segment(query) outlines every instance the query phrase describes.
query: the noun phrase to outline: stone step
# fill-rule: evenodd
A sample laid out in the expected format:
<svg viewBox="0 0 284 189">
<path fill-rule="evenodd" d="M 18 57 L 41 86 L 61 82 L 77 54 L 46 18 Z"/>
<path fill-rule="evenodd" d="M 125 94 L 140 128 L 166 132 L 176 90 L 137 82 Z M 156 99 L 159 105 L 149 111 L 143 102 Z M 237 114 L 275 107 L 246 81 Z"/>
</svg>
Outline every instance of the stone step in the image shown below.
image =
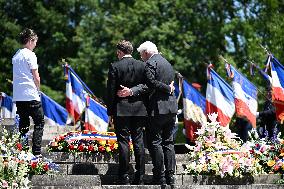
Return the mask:
<svg viewBox="0 0 284 189">
<path fill-rule="evenodd" d="M 65 163 L 59 164 L 60 172 L 60 174 L 69 175 L 117 175 L 119 174 L 118 170 L 119 164 L 117 163 L 92 163 L 89 162 L 85 163 Z M 183 164 L 178 164 L 177 163 L 175 172 L 178 176 L 179 175 L 183 174 L 184 171 L 186 166 Z M 151 164 L 145 164 L 145 174 L 151 175 L 152 173 L 153 165 Z M 130 174 L 134 174 L 135 168 L 135 164 L 130 164 Z"/>
<path fill-rule="evenodd" d="M 176 185 L 171 188 L 178 189 L 283 189 L 283 185 L 275 185 L 269 184 L 271 185 L 261 184 L 254 184 L 252 185 L 205 185 L 207 186 L 201 185 Z M 129 185 L 105 185 L 101 186 L 90 186 L 86 187 L 82 186 L 77 186 L 73 187 L 67 186 L 68 187 L 60 186 L 35 186 L 31 188 L 35 189 L 160 189 L 163 187 L 156 185 L 143 185 L 137 186 L 133 185 L 127 186 Z M 166 185 L 165 189 L 170 189 L 171 187 Z"/>
<path fill-rule="evenodd" d="M 42 155 L 47 158 L 53 160 L 53 162 L 61 163 L 65 163 L 69 162 L 76 163 L 84 162 L 84 163 L 88 162 L 97 163 L 117 163 L 118 161 L 118 155 L 116 154 L 111 155 L 106 153 L 102 154 L 103 153 L 91 154 L 82 153 L 72 154 L 64 152 L 47 152 L 46 150 L 42 150 Z M 176 154 L 176 160 L 177 164 L 184 164 L 188 163 L 188 161 L 187 154 Z M 147 152 L 145 155 L 145 163 L 152 163 L 150 155 Z M 134 155 L 132 155 L 130 159 L 130 163 L 134 163 Z"/>
<path fill-rule="evenodd" d="M 101 184 L 101 180 L 99 175 L 33 175 L 35 176 L 31 176 L 30 180 L 32 185 L 35 186 L 56 186 L 71 187 L 75 187 L 79 186 L 83 187 L 94 186 L 100 186 Z"/>
<path fill-rule="evenodd" d="M 198 175 L 200 176 L 186 175 L 175 175 L 175 182 L 178 187 L 185 188 L 182 186 L 194 186 L 194 188 L 200 185 L 206 187 L 210 185 L 228 186 L 233 185 L 232 189 L 238 188 L 242 188 L 243 185 L 254 186 L 260 186 L 260 188 L 268 185 L 272 186 L 276 181 L 281 179 L 281 175 L 262 175 L 251 177 L 253 176 L 246 176 L 242 178 L 222 178 L 214 176 L 206 176 Z M 36 175 L 31 177 L 31 182 L 34 187 L 52 186 L 57 187 L 61 186 L 64 187 L 88 187 L 108 185 L 116 185 L 118 176 L 116 175 L 55 175 L 51 176 L 47 175 Z M 152 179 L 152 175 L 145 175 L 144 180 L 145 184 L 149 184 Z M 283 189 L 284 187 L 282 184 L 281 186 Z M 131 179 L 133 179 L 131 175 Z M 277 187 L 279 186 L 275 185 Z"/>
</svg>

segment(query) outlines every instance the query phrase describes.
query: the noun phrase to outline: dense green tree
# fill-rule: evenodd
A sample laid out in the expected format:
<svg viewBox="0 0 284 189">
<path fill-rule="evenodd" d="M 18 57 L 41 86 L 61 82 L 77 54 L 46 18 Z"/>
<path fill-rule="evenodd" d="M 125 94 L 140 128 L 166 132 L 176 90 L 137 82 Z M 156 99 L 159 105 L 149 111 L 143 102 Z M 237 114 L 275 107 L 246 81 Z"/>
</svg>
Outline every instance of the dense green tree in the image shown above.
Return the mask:
<svg viewBox="0 0 284 189">
<path fill-rule="evenodd" d="M 213 63 L 217 72 L 225 78 L 224 62 L 218 57 L 222 55 L 250 79 L 263 91 L 264 82 L 259 76 L 251 77 L 248 72 L 249 64 L 247 60 L 252 60 L 262 66 L 266 58 L 265 52 L 259 45 L 266 46 L 280 61 L 284 62 L 283 47 L 284 40 L 282 28 L 284 24 L 283 3 L 279 1 L 247 0 L 248 1 L 232 0 L 225 1 L 217 0 L 193 0 L 189 1 L 179 0 L 158 0 L 154 1 L 146 0 L 121 0 L 117 1 L 109 0 L 87 0 L 83 1 L 75 0 L 33 0 L 29 1 L 19 0 L 0 0 L 0 65 L 1 69 L 0 80 L 0 90 L 11 95 L 12 85 L 6 79 L 12 80 L 12 71 L 11 58 L 19 46 L 17 39 L 18 33 L 25 27 L 33 28 L 39 34 L 39 42 L 36 51 L 38 58 L 42 83 L 42 90 L 58 102 L 64 105 L 64 96 L 65 88 L 63 76 L 62 59 L 65 59 L 98 97 L 104 98 L 106 81 L 109 64 L 117 60 L 115 49 L 115 45 L 119 39 L 127 39 L 133 42 L 135 49 L 144 41 L 150 40 L 157 44 L 159 50 L 174 66 L 176 70 L 180 72 L 191 82 L 200 82 L 203 86 L 203 92 L 205 92 L 206 82 L 206 64 Z M 139 59 L 139 54 L 135 50 L 133 56 Z"/>
</svg>

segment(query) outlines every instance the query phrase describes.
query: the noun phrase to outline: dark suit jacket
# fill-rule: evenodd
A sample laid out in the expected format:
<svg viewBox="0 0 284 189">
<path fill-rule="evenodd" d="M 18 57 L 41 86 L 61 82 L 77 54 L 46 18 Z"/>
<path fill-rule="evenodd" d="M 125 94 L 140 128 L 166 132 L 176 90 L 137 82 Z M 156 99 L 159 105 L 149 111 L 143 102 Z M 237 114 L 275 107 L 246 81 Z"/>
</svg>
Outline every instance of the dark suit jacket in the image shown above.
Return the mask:
<svg viewBox="0 0 284 189">
<path fill-rule="evenodd" d="M 152 116 L 156 115 L 177 113 L 178 108 L 176 99 L 174 94 L 172 93 L 171 95 L 169 85 L 173 80 L 174 82 L 175 72 L 173 68 L 169 62 L 163 57 L 159 54 L 154 54 L 152 57 L 147 60 L 145 69 L 146 77 L 146 83 L 149 88 L 151 92 L 149 102 L 149 107 L 150 113 Z"/>
<path fill-rule="evenodd" d="M 147 96 L 140 94 L 135 94 L 135 95 L 123 98 L 118 97 L 116 93 L 120 88 L 121 90 L 120 84 L 126 87 L 131 88 L 140 84 L 145 84 L 144 69 L 145 71 L 145 63 L 141 61 L 136 60 L 131 57 L 124 57 L 119 61 L 111 64 L 109 69 L 107 87 L 107 111 L 108 115 L 113 116 L 146 116 L 147 114 L 146 108 Z"/>
</svg>

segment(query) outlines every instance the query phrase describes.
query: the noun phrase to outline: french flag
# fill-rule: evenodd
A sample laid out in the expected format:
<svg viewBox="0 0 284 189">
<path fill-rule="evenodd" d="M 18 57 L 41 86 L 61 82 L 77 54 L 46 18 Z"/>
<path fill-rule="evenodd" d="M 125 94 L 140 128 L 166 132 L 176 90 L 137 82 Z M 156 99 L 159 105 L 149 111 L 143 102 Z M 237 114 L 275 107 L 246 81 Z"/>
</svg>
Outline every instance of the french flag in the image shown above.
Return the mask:
<svg viewBox="0 0 284 189">
<path fill-rule="evenodd" d="M 41 92 L 41 100 L 44 113 L 45 124 L 52 126 L 65 126 L 67 121 L 68 113 L 65 108 L 64 108 L 45 94 Z"/>
<path fill-rule="evenodd" d="M 185 80 L 183 80 L 183 103 L 184 123 L 187 138 L 193 143 L 196 137 L 195 133 L 200 126 L 206 123 L 206 117 L 205 113 L 206 105 L 206 100 L 205 98 L 198 90 Z"/>
<path fill-rule="evenodd" d="M 272 55 L 270 55 L 271 74 L 272 80 L 272 99 L 276 109 L 276 114 L 277 120 L 283 123 L 284 119 L 284 66 Z"/>
<path fill-rule="evenodd" d="M 256 123 L 257 101 L 257 87 L 254 85 L 234 67 L 230 64 L 226 64 L 226 69 L 229 77 L 232 78 L 232 83 L 234 94 L 236 112 L 236 116 L 244 118 L 250 122 L 254 128 L 256 127 Z"/>
<path fill-rule="evenodd" d="M 89 97 L 87 99 L 87 107 L 85 113 L 85 129 L 88 130 L 102 132 L 107 132 L 108 126 L 108 120 L 107 109 L 99 103 L 93 99 Z"/>
<path fill-rule="evenodd" d="M 208 79 L 206 93 L 206 114 L 218 113 L 217 121 L 219 121 L 221 126 L 228 126 L 229 123 L 231 119 L 235 112 L 234 96 L 232 88 L 210 67 L 208 67 Z"/>
<path fill-rule="evenodd" d="M 70 116 L 73 117 L 75 122 L 77 122 L 78 121 L 86 106 L 87 92 L 85 89 L 85 84 L 79 77 L 72 68 L 65 64 L 66 89 L 66 108 Z"/>
<path fill-rule="evenodd" d="M 12 102 L 12 97 L 11 97 L 7 95 L 3 92 L 1 92 L 0 95 L 0 106 L 1 104 L 0 113 L 0 117 L 3 118 L 15 118 L 16 114 L 16 104 Z"/>
</svg>

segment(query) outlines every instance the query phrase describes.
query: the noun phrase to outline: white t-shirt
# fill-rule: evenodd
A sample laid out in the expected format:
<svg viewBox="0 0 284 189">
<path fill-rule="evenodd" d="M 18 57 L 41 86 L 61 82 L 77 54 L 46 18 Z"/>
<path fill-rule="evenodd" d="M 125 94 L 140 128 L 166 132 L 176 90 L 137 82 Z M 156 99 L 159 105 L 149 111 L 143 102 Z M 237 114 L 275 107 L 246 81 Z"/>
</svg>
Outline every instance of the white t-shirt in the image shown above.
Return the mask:
<svg viewBox="0 0 284 189">
<path fill-rule="evenodd" d="M 12 59 L 13 69 L 13 101 L 29 101 L 33 100 L 40 101 L 39 91 L 38 91 L 33 78 L 32 69 L 38 69 L 37 58 L 34 52 L 26 48 L 22 48 L 24 49 L 19 49 L 13 57 Z"/>
</svg>

